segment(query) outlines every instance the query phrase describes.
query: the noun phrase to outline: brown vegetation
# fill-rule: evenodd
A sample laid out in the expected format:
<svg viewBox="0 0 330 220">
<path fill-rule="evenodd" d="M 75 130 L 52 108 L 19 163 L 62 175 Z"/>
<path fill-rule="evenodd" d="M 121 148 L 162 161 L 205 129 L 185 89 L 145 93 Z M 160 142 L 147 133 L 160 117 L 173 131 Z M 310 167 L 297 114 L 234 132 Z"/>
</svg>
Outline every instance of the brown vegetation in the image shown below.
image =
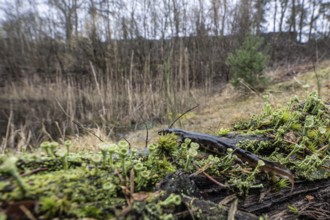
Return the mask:
<svg viewBox="0 0 330 220">
<path fill-rule="evenodd" d="M 0 136 L 8 147 L 13 147 L 21 138 L 25 145 L 36 144 L 45 139 L 57 139 L 69 134 L 79 134 L 87 131 L 79 125 L 89 128 L 102 128 L 107 135 L 125 132 L 130 128 L 141 128 L 146 121 L 151 128 L 155 123 L 173 120 L 179 113 L 192 106 L 203 101 L 200 97 L 208 96 L 222 90 L 231 77 L 226 60 L 228 53 L 235 51 L 247 34 L 251 33 L 265 37 L 265 48 L 270 56 L 270 68 L 275 70 L 280 66 L 284 67 L 293 63 L 311 63 L 328 57 L 328 42 L 329 31 L 319 23 L 328 24 L 329 5 L 324 1 L 296 1 L 284 0 L 272 2 L 255 0 L 231 2 L 224 0 L 199 1 L 195 4 L 185 0 L 161 1 L 132 1 L 118 0 L 114 1 L 50 0 L 40 2 L 31 0 L 29 5 L 20 1 L 6 1 L 6 6 L 1 8 L 4 18 L 0 25 L 0 104 Z M 18 138 L 18 134 L 24 132 L 24 137 Z M 270 30 L 270 23 L 275 27 Z"/>
</svg>

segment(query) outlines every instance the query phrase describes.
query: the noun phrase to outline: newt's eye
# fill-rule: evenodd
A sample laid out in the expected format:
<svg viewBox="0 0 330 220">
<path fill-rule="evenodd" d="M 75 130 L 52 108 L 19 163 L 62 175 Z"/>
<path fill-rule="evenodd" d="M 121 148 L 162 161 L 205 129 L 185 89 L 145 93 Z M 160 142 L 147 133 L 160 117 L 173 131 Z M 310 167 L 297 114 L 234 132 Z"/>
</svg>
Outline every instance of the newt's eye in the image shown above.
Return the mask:
<svg viewBox="0 0 330 220">
<path fill-rule="evenodd" d="M 159 135 L 163 135 L 171 133 L 169 129 L 163 129 L 164 130 L 160 130 L 158 133 Z"/>
</svg>

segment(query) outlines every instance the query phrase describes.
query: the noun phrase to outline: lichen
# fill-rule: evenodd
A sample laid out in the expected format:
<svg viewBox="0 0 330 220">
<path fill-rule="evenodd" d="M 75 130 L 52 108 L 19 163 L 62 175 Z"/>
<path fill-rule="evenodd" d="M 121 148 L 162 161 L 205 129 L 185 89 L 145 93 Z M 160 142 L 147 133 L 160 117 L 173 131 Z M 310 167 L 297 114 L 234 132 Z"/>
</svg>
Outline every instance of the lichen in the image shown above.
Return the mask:
<svg viewBox="0 0 330 220">
<path fill-rule="evenodd" d="M 117 216 L 119 207 L 126 207 L 130 203 L 127 199 L 127 194 L 134 194 L 129 191 L 133 179 L 136 192 L 144 190 L 152 193 L 155 189 L 155 184 L 167 174 L 176 171 L 176 167 L 172 163 L 167 160 L 158 160 L 165 157 L 162 153 L 167 155 L 168 151 L 161 151 L 158 155 L 150 156 L 147 158 L 129 154 L 128 146 L 120 142 L 115 152 L 111 150 L 112 145 L 102 145 L 100 152 L 68 152 L 67 149 L 59 149 L 53 153 L 45 154 L 39 152 L 21 155 L 12 163 L 4 155 L 0 157 L 1 165 L 5 169 L 10 162 L 10 169 L 21 173 L 28 174 L 23 177 L 7 172 L 7 169 L 0 173 L 0 202 L 5 209 L 19 201 L 23 201 L 27 199 L 35 201 L 38 208 L 30 211 L 41 218 L 49 218 L 62 217 L 79 218 L 90 217 L 98 219 L 108 219 Z M 11 176 L 20 178 L 22 182 L 26 183 L 23 195 L 20 187 L 20 182 L 14 182 Z M 158 205 L 157 208 L 159 216 L 169 216 L 169 213 L 163 213 L 164 205 Z M 137 172 L 135 178 L 130 179 L 130 173 L 133 169 Z M 175 150 L 177 146 L 177 141 L 174 146 L 168 146 Z M 113 160 L 110 160 L 109 153 L 113 154 Z M 157 198 L 156 204 L 163 199 Z M 148 205 L 148 202 L 144 202 L 144 206 Z M 150 207 L 155 203 L 151 202 Z M 107 146 L 110 146 L 110 152 Z M 65 164 L 63 158 L 66 158 Z M 164 145 L 168 143 L 163 142 Z"/>
<path fill-rule="evenodd" d="M 247 141 L 240 143 L 240 147 L 247 149 L 257 154 L 261 154 L 264 158 L 273 161 L 278 162 L 284 166 L 288 167 L 294 172 L 296 177 L 310 180 L 323 179 L 330 176 L 329 167 L 330 160 L 329 156 L 330 136 L 330 107 L 317 97 L 316 93 L 312 93 L 304 102 L 299 101 L 295 96 L 285 107 L 279 108 L 273 108 L 267 103 L 262 113 L 253 117 L 246 121 L 239 121 L 234 127 L 236 132 L 252 133 L 257 130 L 261 133 L 274 140 L 266 144 Z"/>
<path fill-rule="evenodd" d="M 148 154 L 139 153 L 124 140 L 117 143 L 99 143 L 97 152 L 72 152 L 70 141 L 66 141 L 62 144 L 51 142 L 43 142 L 41 148 L 31 153 L 18 154 L 14 161 L 10 155 L 0 155 L 0 193 L 1 215 L 11 215 L 5 211 L 17 203 L 27 201 L 33 201 L 34 207 L 29 210 L 33 215 L 40 219 L 59 218 L 68 218 L 72 219 L 89 218 L 102 219 L 134 217 L 169 219 L 175 218 L 174 211 L 181 206 L 182 195 L 163 192 L 157 186 L 166 176 L 179 170 L 191 176 L 195 176 L 204 172 L 216 179 L 225 188 L 241 196 L 247 196 L 253 189 L 258 190 L 267 187 L 277 190 L 287 188 L 289 184 L 288 180 L 262 172 L 263 160 L 259 160 L 257 166 L 251 166 L 247 163 L 240 162 L 231 148 L 223 155 L 201 154 L 203 147 L 187 138 L 182 140 L 173 134 L 160 136 L 158 141 L 148 146 Z M 303 102 L 294 97 L 285 107 L 274 107 L 267 100 L 262 112 L 248 120 L 237 122 L 233 130 L 223 129 L 218 134 L 229 137 L 232 132 L 243 135 L 257 134 L 266 137 L 259 140 L 243 140 L 236 146 L 257 155 L 261 158 L 274 162 L 289 169 L 294 173 L 295 179 L 310 180 L 330 178 L 330 108 L 313 93 Z M 200 210 L 193 213 L 198 217 Z"/>
</svg>

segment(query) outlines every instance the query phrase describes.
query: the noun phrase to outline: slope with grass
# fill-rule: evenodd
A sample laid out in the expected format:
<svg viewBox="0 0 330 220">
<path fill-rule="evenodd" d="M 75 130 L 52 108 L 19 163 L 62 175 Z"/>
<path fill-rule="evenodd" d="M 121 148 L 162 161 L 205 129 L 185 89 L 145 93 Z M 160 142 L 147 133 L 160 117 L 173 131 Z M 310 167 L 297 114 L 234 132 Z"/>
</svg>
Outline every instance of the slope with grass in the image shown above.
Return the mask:
<svg viewBox="0 0 330 220">
<path fill-rule="evenodd" d="M 251 117 L 252 115 L 260 113 L 265 102 L 264 95 L 268 96 L 268 99 L 272 105 L 279 107 L 284 105 L 295 95 L 299 98 L 306 98 L 312 92 L 320 92 L 320 97 L 328 103 L 330 99 L 330 60 L 326 60 L 317 65 L 307 64 L 294 65 L 280 68 L 267 72 L 266 75 L 270 80 L 268 88 L 264 92 L 260 93 L 252 91 L 248 96 L 237 92 L 229 84 L 222 91 L 212 95 L 201 95 L 195 94 L 195 101 L 201 105 L 197 109 L 184 116 L 174 127 L 179 127 L 184 129 L 212 134 L 217 134 L 221 128 L 229 128 L 238 120 Z M 143 147 L 145 144 L 146 131 L 142 129 L 130 133 L 127 138 L 133 145 Z M 157 136 L 157 131 L 169 125 L 162 125 L 151 128 L 149 132 L 149 139 L 154 140 Z"/>
<path fill-rule="evenodd" d="M 24 152 L 0 155 L 0 217 L 12 219 L 88 218 L 97 219 L 185 219 L 189 218 L 204 219 L 210 218 L 249 219 L 267 218 L 276 219 L 291 219 L 295 218 L 322 219 L 330 215 L 330 209 L 327 202 L 330 191 L 330 157 L 329 153 L 330 141 L 330 106 L 322 101 L 315 92 L 301 100 L 295 95 L 284 107 L 274 107 L 268 98 L 259 114 L 237 122 L 231 130 L 221 130 L 220 137 L 190 132 L 177 129 L 166 129 L 161 132 L 156 142 L 148 145 L 148 151 L 133 149 L 125 139 L 115 143 L 99 143 L 95 149 L 74 149 L 70 140 L 60 144 L 56 142 L 43 142 L 40 148 L 31 153 Z M 238 138 L 234 145 L 228 143 Z"/>
</svg>

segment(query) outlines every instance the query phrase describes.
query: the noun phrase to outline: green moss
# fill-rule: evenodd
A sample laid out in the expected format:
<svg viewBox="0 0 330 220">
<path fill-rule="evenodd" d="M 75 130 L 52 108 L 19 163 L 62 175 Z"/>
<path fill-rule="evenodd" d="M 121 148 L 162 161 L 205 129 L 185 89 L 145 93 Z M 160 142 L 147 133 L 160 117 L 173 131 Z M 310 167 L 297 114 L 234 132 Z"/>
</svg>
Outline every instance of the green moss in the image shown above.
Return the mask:
<svg viewBox="0 0 330 220">
<path fill-rule="evenodd" d="M 231 129 L 225 128 L 221 128 L 218 133 L 219 136 L 224 136 L 229 134 L 230 130 Z"/>
<path fill-rule="evenodd" d="M 329 119 L 330 113 L 329 106 L 325 105 L 323 101 L 318 98 L 314 92 L 308 97 L 303 104 L 299 104 L 294 97 L 286 107 L 269 110 L 269 106 L 259 115 L 253 116 L 250 120 L 238 122 L 235 126 L 236 132 L 248 131 L 253 133 L 258 127 L 258 131 L 262 130 L 264 135 L 274 137 L 275 142 L 269 142 L 263 146 L 259 144 L 248 141 L 241 143 L 240 147 L 244 148 L 257 154 L 262 152 L 262 156 L 290 168 L 297 175 L 295 177 L 312 180 L 326 178 L 330 176 L 329 171 L 321 165 L 329 162 L 328 159 L 323 159 L 329 156 L 329 152 L 323 149 L 321 153 L 319 150 L 323 147 L 329 145 L 328 130 L 330 123 Z M 321 173 L 321 175 L 313 175 L 316 173 Z M 267 120 L 267 124 L 263 123 Z M 313 162 L 310 160 L 312 156 Z"/>
<path fill-rule="evenodd" d="M 40 205 L 40 215 L 49 218 L 62 216 L 91 217 L 103 219 L 112 217 L 115 215 L 114 211 L 105 211 L 106 209 L 120 205 L 126 206 L 126 200 L 120 194 L 120 178 L 106 168 L 104 169 L 99 168 L 97 175 L 94 173 L 95 165 L 95 158 L 101 155 L 85 157 L 85 154 L 77 155 L 77 157 L 81 156 L 80 160 L 85 160 L 89 165 L 85 168 L 77 166 L 68 170 L 63 170 L 61 163 L 48 163 L 54 161 L 54 159 L 50 160 L 47 159 L 38 161 L 38 166 L 43 166 L 43 162 L 48 165 L 43 167 L 48 170 L 24 177 L 24 181 L 28 184 L 28 189 L 25 198 L 39 201 Z M 1 181 L 0 203 L 11 201 L 18 201 L 23 199 L 22 195 L 14 185 L 14 189 L 10 189 L 12 185 L 11 181 Z M 30 154 L 20 162 L 20 170 L 24 167 L 34 167 L 35 165 Z M 73 163 L 77 160 L 70 160 L 69 162 Z M 101 162 L 101 158 L 97 163 Z"/>
<path fill-rule="evenodd" d="M 233 192 L 242 196 L 248 195 L 252 189 L 260 189 L 264 187 L 271 187 L 276 190 L 288 187 L 288 180 L 276 177 L 272 177 L 261 171 L 264 164 L 259 160 L 258 166 L 253 168 L 248 163 L 237 163 L 237 157 L 230 148 L 226 155 L 209 155 L 201 158 L 200 151 L 203 147 L 202 143 L 196 143 L 189 139 L 184 139 L 182 143 L 178 142 L 179 138 L 173 134 L 158 137 L 158 142 L 148 145 L 149 155 L 141 154 L 129 150 L 129 145 L 125 140 L 118 143 L 103 143 L 99 145 L 99 152 L 68 152 L 71 142 L 64 142 L 65 149 L 59 149 L 56 143 L 42 143 L 43 151 L 22 154 L 10 163 L 16 166 L 8 166 L 8 155 L 0 155 L 0 167 L 5 169 L 0 174 L 0 203 L 3 210 L 9 205 L 20 201 L 31 200 L 38 204 L 37 209 L 31 210 L 39 219 L 58 218 L 68 218 L 72 219 L 87 218 L 103 219 L 118 218 L 126 218 L 126 212 L 129 207 L 136 217 L 172 219 L 174 211 L 181 204 L 181 196 L 173 194 L 164 199 L 165 192 L 155 192 L 157 184 L 167 175 L 180 169 L 190 174 L 198 175 L 199 172 L 204 171 Z M 329 178 L 330 152 L 330 108 L 312 93 L 304 102 L 300 102 L 294 97 L 287 106 L 276 108 L 267 102 L 262 112 L 248 120 L 238 122 L 234 127 L 235 133 L 242 134 L 258 134 L 270 138 L 266 141 L 248 140 L 240 142 L 237 146 L 253 153 L 262 158 L 275 162 L 289 169 L 294 173 L 295 179 L 314 180 Z M 7 167 L 15 168 L 16 174 L 9 173 Z M 229 130 L 223 129 L 218 133 L 224 135 L 228 134 Z M 24 188 L 20 187 L 20 182 L 15 180 L 18 176 Z M 131 205 L 131 198 L 137 199 Z M 130 192 L 133 185 L 134 195 Z M 196 216 L 202 213 L 196 211 Z M 49 146 L 56 146 L 53 150 Z"/>
<path fill-rule="evenodd" d="M 163 135 L 159 137 L 157 143 L 158 145 L 156 155 L 160 156 L 169 157 L 173 156 L 175 153 L 177 149 L 177 136 L 174 134 L 166 134 L 168 135 Z"/>
<path fill-rule="evenodd" d="M 281 179 L 275 183 L 275 190 L 279 190 L 278 191 L 285 188 L 289 188 L 289 183 L 288 179 Z"/>
</svg>

